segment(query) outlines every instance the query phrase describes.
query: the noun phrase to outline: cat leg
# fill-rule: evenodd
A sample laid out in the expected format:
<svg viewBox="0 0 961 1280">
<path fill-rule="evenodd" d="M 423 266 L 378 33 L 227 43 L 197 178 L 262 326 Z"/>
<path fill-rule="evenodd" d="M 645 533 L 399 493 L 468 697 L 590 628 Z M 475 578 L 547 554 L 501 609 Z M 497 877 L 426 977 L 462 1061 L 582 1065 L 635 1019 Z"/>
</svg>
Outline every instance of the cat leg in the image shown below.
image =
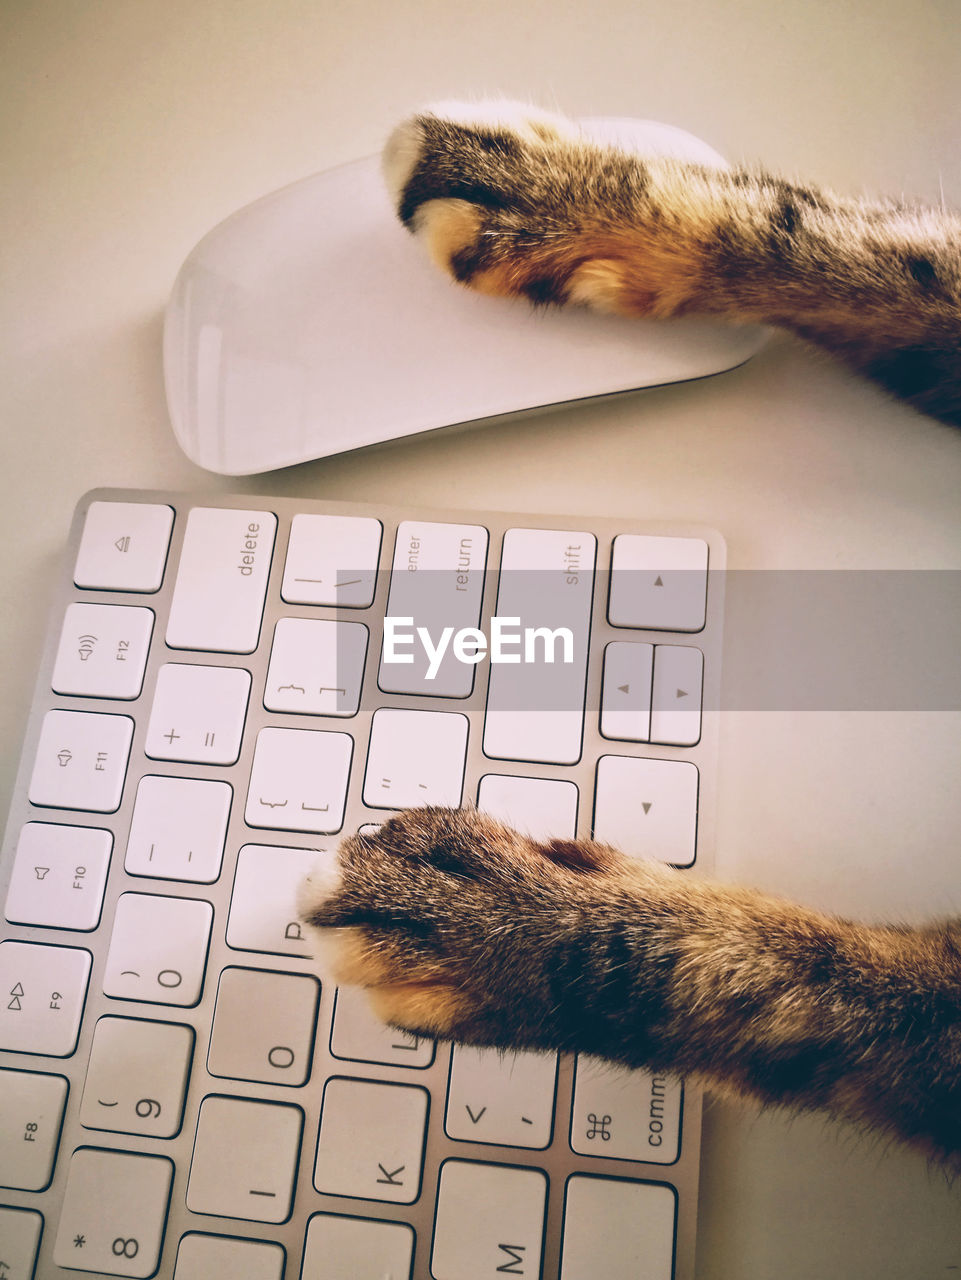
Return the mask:
<svg viewBox="0 0 961 1280">
<path fill-rule="evenodd" d="M 477 105 L 443 104 L 410 117 L 394 131 L 384 150 L 384 169 L 400 218 L 422 240 L 436 263 L 462 283 L 485 293 L 553 304 L 576 303 L 619 315 L 664 318 L 693 313 L 778 325 L 820 344 L 923 410 L 961 425 L 961 220 L 946 212 L 847 199 L 758 171 L 713 168 L 673 159 L 640 156 L 587 140 L 574 123 L 515 103 Z"/>
<path fill-rule="evenodd" d="M 581 1051 L 623 1064 L 690 1076 L 717 1090 L 796 1108 L 821 1108 L 889 1132 L 956 1166 L 961 1156 L 961 924 L 916 931 L 856 926 L 755 892 L 701 882 L 688 873 L 627 857 L 593 841 L 534 842 L 475 810 L 419 809 L 390 820 L 374 835 L 344 840 L 336 859 L 327 858 L 303 887 L 300 912 L 325 969 L 336 981 L 363 986 L 380 1018 L 415 1032 L 508 1049 Z"/>
</svg>

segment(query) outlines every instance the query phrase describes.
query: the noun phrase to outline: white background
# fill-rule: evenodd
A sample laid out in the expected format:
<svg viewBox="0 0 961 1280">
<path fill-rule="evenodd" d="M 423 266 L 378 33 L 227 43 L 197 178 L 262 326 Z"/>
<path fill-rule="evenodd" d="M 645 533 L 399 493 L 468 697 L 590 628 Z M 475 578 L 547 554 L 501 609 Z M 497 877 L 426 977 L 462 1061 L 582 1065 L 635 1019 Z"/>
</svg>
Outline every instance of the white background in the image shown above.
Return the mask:
<svg viewBox="0 0 961 1280">
<path fill-rule="evenodd" d="M 233 489 L 259 493 L 703 521 L 723 531 L 734 568 L 960 568 L 961 436 L 909 412 L 792 342 L 777 342 L 746 368 L 719 378 L 303 466 L 280 474 L 233 482 L 205 475 L 179 454 L 166 420 L 160 366 L 161 310 L 178 266 L 203 232 L 254 197 L 323 168 L 376 150 L 396 118 L 426 99 L 506 93 L 582 115 L 641 115 L 686 127 L 732 159 L 751 159 L 852 193 L 884 191 L 961 205 L 958 87 L 961 82 L 961 12 L 954 0 L 667 0 L 536 1 L 394 0 L 89 0 L 7 0 L 0 41 L 2 515 L 0 685 L 3 707 L 0 803 L 10 792 L 57 555 L 77 497 L 97 485 Z M 723 728 L 718 861 L 722 874 L 867 919 L 961 909 L 958 713 L 886 714 L 727 714 Z M 961 1195 L 919 1159 L 811 1118 L 792 1120 L 716 1103 L 708 1110 L 698 1271 L 703 1280 L 879 1280 L 948 1275 L 961 1265 Z"/>
</svg>

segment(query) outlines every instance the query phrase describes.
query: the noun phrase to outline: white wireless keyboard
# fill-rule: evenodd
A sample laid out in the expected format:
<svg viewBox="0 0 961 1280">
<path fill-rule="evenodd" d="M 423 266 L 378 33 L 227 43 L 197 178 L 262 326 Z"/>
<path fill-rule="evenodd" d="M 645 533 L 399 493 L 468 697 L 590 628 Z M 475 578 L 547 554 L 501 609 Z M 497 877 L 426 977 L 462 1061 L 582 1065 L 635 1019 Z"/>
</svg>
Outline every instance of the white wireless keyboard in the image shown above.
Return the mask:
<svg viewBox="0 0 961 1280">
<path fill-rule="evenodd" d="M 500 1280 L 692 1280 L 701 1105 L 697 1092 L 666 1076 L 612 1071 L 592 1059 L 484 1052 L 418 1038 L 377 1024 L 357 990 L 339 989 L 309 960 L 295 909 L 296 888 L 319 851 L 407 806 L 473 804 L 541 837 L 592 836 L 699 873 L 711 867 L 724 554 L 716 533 L 611 520 L 415 510 L 259 498 L 97 491 L 80 502 L 44 655 L 0 863 L 0 1278 L 54 1280 L 72 1272 L 181 1280 Z"/>
</svg>

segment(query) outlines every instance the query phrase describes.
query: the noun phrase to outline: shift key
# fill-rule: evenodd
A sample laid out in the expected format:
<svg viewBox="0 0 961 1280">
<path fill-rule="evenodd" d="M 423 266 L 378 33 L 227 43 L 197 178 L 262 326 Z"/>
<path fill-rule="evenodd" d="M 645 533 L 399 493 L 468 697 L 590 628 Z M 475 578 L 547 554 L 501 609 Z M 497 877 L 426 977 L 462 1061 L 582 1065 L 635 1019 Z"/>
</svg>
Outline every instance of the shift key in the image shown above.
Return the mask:
<svg viewBox="0 0 961 1280">
<path fill-rule="evenodd" d="M 576 764 L 581 753 L 596 547 L 595 535 L 583 532 L 514 528 L 504 534 L 496 613 L 506 629 L 507 650 L 498 660 L 492 636 L 491 670 L 483 747 L 487 757 L 561 764 Z"/>
<path fill-rule="evenodd" d="M 269 512 L 225 509 L 193 508 L 188 517 L 165 639 L 171 648 L 249 654 L 257 648 L 277 523 L 275 515 Z"/>
</svg>

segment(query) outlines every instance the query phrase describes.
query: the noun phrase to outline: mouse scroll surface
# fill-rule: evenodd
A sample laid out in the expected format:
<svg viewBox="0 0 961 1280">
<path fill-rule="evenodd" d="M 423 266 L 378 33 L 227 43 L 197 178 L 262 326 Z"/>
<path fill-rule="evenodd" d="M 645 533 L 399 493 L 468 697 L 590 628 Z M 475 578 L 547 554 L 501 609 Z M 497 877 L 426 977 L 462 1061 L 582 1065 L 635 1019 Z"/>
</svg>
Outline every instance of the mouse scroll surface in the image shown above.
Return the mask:
<svg viewBox="0 0 961 1280">
<path fill-rule="evenodd" d="M 624 319 L 575 308 L 534 311 L 528 303 L 477 295 L 443 277 L 396 218 L 375 156 L 317 174 L 248 205 L 212 230 L 189 255 L 178 276 L 165 316 L 164 361 L 168 405 L 176 437 L 191 460 L 214 472 L 236 475 L 265 471 L 429 430 L 543 406 L 705 376 L 744 363 L 764 342 L 764 330 L 692 319 L 664 322 Z M 585 121 L 586 130 L 601 139 L 647 151 L 669 152 L 708 164 L 724 163 L 709 147 L 679 130 L 643 121 Z"/>
</svg>

